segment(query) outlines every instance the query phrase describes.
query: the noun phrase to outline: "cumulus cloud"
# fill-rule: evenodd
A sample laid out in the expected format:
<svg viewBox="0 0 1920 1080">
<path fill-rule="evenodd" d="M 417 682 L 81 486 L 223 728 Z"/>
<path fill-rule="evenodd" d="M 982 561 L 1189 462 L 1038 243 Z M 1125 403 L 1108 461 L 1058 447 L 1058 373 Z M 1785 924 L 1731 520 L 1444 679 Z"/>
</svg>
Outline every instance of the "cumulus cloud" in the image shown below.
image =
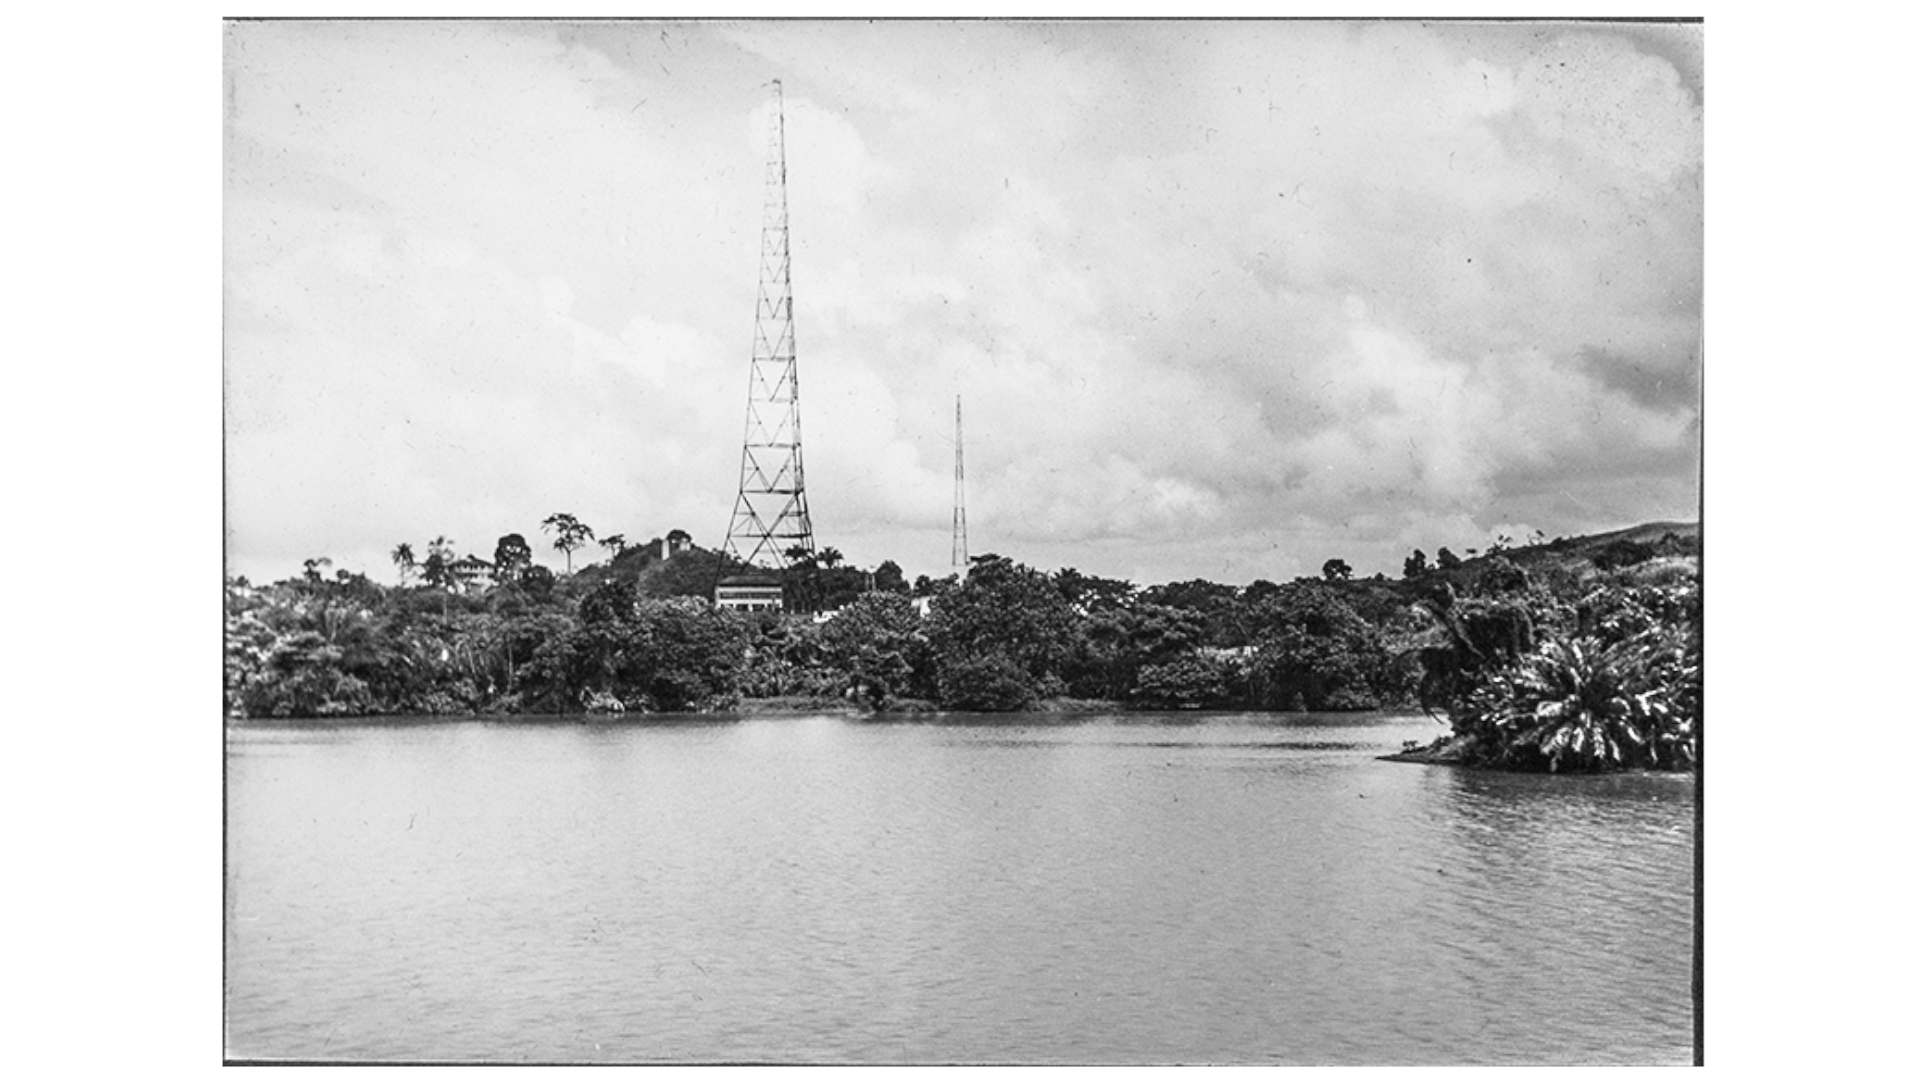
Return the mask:
<svg viewBox="0 0 1920 1080">
<path fill-rule="evenodd" d="M 477 551 L 559 509 L 633 538 L 682 527 L 714 543 L 733 503 L 773 77 L 783 79 L 809 492 L 819 537 L 863 563 L 895 558 L 916 574 L 945 568 L 955 396 L 966 397 L 969 515 L 975 549 L 1151 581 L 1205 574 L 1238 581 L 1313 572 L 1329 556 L 1392 574 L 1410 547 L 1479 547 L 1517 521 L 1558 535 L 1696 513 L 1701 254 L 1701 91 L 1671 41 L 1589 24 L 1218 23 L 733 23 L 729 24 L 235 23 L 228 43 L 227 276 L 229 554 L 237 571 L 276 577 L 318 553 L 371 570 L 394 543 L 447 533 Z"/>
</svg>

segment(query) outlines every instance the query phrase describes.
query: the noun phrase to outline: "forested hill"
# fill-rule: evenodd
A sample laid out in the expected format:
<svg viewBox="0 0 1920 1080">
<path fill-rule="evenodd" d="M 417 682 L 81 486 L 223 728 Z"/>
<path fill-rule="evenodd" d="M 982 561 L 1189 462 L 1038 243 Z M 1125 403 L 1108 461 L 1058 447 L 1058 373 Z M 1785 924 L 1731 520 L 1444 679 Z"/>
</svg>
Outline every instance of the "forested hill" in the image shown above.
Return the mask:
<svg viewBox="0 0 1920 1080">
<path fill-rule="evenodd" d="M 1635 547 L 1656 552 L 1664 542 L 1668 549 L 1698 553 L 1700 540 L 1699 523 L 1655 522 L 1607 532 L 1540 543 L 1507 551 L 1507 555 L 1517 564 L 1525 566 L 1540 562 L 1583 560 L 1591 561 L 1609 549 L 1630 550 Z"/>
<path fill-rule="evenodd" d="M 1356 578 L 1342 559 L 1327 559 L 1320 576 L 1232 585 L 1196 580 L 1142 586 L 1066 568 L 1047 573 L 992 554 L 976 558 L 967 575 L 907 582 L 896 563 L 851 567 L 830 547 L 781 574 L 789 614 L 739 614 L 709 604 L 715 582 L 744 568 L 687 540 L 651 543 L 560 576 L 536 566 L 518 534 L 503 537 L 490 564 L 436 543 L 426 582 L 389 587 L 310 559 L 302 576 L 260 587 L 238 578 L 227 583 L 226 686 L 229 715 L 250 717 L 388 714 L 720 711 L 757 697 L 990 711 L 1075 699 L 1132 707 L 1340 710 L 1427 705 L 1456 717 L 1490 715 L 1492 688 L 1572 649 L 1595 677 L 1632 699 L 1626 709 L 1648 708 L 1647 679 L 1671 692 L 1662 708 L 1691 716 L 1697 699 L 1699 526 L 1665 521 L 1607 533 L 1464 551 L 1410 552 L 1398 577 Z M 1633 678 L 1615 678 L 1631 647 L 1657 652 Z"/>
</svg>

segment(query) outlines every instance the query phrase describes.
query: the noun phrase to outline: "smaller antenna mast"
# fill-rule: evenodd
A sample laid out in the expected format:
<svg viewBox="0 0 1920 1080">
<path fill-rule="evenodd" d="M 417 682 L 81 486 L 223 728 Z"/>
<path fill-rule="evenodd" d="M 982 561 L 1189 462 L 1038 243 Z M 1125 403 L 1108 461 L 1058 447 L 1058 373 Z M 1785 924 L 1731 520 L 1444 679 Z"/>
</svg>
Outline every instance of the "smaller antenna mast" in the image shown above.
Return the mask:
<svg viewBox="0 0 1920 1080">
<path fill-rule="evenodd" d="M 964 449 L 962 437 L 961 397 L 956 394 L 955 415 L 955 461 L 952 562 L 953 567 L 964 571 L 969 564 L 964 488 Z"/>
</svg>

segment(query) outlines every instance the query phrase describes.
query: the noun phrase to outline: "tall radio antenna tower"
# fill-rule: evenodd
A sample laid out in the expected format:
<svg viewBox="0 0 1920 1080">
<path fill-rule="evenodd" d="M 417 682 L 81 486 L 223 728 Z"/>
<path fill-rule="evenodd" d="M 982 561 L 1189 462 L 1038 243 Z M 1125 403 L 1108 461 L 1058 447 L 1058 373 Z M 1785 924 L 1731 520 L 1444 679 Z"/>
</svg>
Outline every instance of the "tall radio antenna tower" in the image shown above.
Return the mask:
<svg viewBox="0 0 1920 1080">
<path fill-rule="evenodd" d="M 963 571 L 967 568 L 969 561 L 964 491 L 964 448 L 962 436 L 961 396 L 956 395 L 955 418 L 955 459 L 952 566 Z"/>
<path fill-rule="evenodd" d="M 797 548 L 809 558 L 815 550 L 804 484 L 791 287 L 784 137 L 784 96 L 778 79 L 772 81 L 776 105 L 771 122 L 755 330 L 738 496 L 723 551 L 750 565 L 783 569 L 789 562 L 787 552 Z"/>
</svg>

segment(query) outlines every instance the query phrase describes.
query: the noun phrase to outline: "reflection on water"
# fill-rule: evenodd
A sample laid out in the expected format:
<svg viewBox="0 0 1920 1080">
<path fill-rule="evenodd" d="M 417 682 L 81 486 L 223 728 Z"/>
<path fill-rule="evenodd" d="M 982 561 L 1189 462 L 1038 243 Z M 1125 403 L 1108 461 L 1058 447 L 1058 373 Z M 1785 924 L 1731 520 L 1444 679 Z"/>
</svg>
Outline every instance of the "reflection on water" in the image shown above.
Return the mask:
<svg viewBox="0 0 1920 1080">
<path fill-rule="evenodd" d="M 234 1056 L 323 1060 L 1386 1063 L 1685 1062 L 1690 1058 L 1694 785 L 1689 777 L 1524 777 L 1379 762 L 1376 756 L 1436 730 L 1426 718 L 1146 715 L 870 721 L 823 718 L 241 725 L 229 731 L 228 1032 Z"/>
</svg>

